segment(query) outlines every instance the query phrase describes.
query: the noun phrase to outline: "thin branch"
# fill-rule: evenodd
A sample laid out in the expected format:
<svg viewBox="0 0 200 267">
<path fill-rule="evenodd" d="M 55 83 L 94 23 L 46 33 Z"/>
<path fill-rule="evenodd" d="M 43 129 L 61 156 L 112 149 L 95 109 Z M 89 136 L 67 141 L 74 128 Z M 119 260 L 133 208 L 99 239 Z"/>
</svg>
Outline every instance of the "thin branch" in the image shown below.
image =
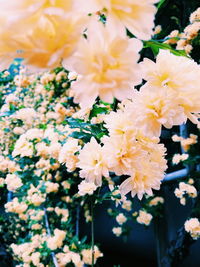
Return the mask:
<svg viewBox="0 0 200 267">
<path fill-rule="evenodd" d="M 51 233 L 49 224 L 47 212 L 45 207 L 44 209 L 44 212 L 45 224 L 48 236 L 51 237 Z M 54 252 L 51 252 L 52 259 L 55 266 L 55 267 L 59 267 L 56 257 Z"/>
<path fill-rule="evenodd" d="M 91 215 L 92 219 L 91 224 L 91 241 L 92 257 L 92 267 L 94 267 L 94 204 L 92 200 L 91 205 Z"/>
</svg>

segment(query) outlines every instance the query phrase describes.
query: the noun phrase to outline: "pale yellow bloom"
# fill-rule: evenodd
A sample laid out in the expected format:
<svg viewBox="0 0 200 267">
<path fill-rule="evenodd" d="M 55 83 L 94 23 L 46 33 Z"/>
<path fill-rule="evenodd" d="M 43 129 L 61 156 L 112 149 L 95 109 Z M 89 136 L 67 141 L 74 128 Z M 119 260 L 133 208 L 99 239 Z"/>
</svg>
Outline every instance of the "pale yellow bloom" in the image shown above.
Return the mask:
<svg viewBox="0 0 200 267">
<path fill-rule="evenodd" d="M 5 13 L 9 15 L 8 22 L 11 22 L 22 18 L 29 17 L 29 19 L 33 21 L 39 19 L 37 18 L 43 15 L 57 15 L 61 16 L 65 13 L 70 11 L 73 10 L 73 1 L 71 0 L 22 0 L 18 1 L 12 0 L 8 1 L 2 0 L 0 1 L 1 9 L 0 14 L 5 17 Z"/>
<path fill-rule="evenodd" d="M 129 115 L 134 121 L 135 126 L 143 130 L 146 135 L 155 136 L 159 137 L 161 133 L 161 129 L 162 125 L 167 128 L 171 128 L 175 125 L 180 125 L 186 122 L 187 118 L 184 112 L 184 109 L 179 104 L 174 96 L 168 92 L 164 90 L 158 89 L 153 88 L 147 85 L 142 87 L 139 92 L 135 90 L 133 98 L 125 107 L 125 114 L 131 114 L 131 116 Z"/>
<path fill-rule="evenodd" d="M 97 142 L 94 138 L 91 138 L 90 142 L 86 144 L 85 145 L 81 151 L 78 157 L 79 161 L 77 165 L 81 170 L 80 171 L 80 177 L 86 179 L 86 182 L 93 183 L 94 183 L 98 186 L 101 186 L 103 176 L 108 177 L 109 175 L 107 163 L 104 156 L 103 149 Z"/>
<path fill-rule="evenodd" d="M 162 204 L 164 203 L 164 198 L 162 197 L 157 197 L 153 198 L 149 203 L 149 206 L 157 206 L 159 203 Z"/>
<path fill-rule="evenodd" d="M 78 161 L 78 157 L 74 154 L 79 151 L 81 147 L 78 145 L 78 141 L 77 139 L 69 138 L 66 143 L 65 143 L 61 149 L 59 154 L 59 158 L 58 158 L 60 163 L 65 163 L 66 166 L 69 172 L 71 172 L 75 170 L 77 166 Z"/>
<path fill-rule="evenodd" d="M 132 138 L 136 136 L 137 131 L 135 127 L 135 119 L 133 116 L 132 112 L 124 112 L 121 110 L 116 111 L 118 112 L 112 112 L 108 115 L 106 115 L 104 119 L 105 125 L 105 126 L 109 131 L 110 136 L 121 137 L 125 136 L 131 139 Z M 135 112 L 136 112 L 135 108 L 134 111 Z"/>
<path fill-rule="evenodd" d="M 133 86 L 139 84 L 141 80 L 137 62 L 139 58 L 138 52 L 142 49 L 142 43 L 136 39 L 129 39 L 126 35 L 125 29 L 119 32 L 113 30 L 112 26 L 108 25 L 106 27 L 99 22 L 94 22 L 88 27 L 87 34 L 87 39 L 82 38 L 76 51 L 71 58 L 64 60 L 63 64 L 65 68 L 75 72 L 79 75 L 77 80 L 73 82 L 72 86 L 75 96 L 75 102 L 80 103 L 83 108 L 92 106 L 98 96 L 105 102 L 112 102 L 115 96 L 118 100 L 122 100 L 132 95 L 132 90 Z"/>
<path fill-rule="evenodd" d="M 6 68 L 13 58 L 18 57 L 24 58 L 24 63 L 33 71 L 51 69 L 60 65 L 63 58 L 70 56 L 75 49 L 77 44 L 86 25 L 87 17 L 84 17 L 77 13 L 76 14 L 68 13 L 63 16 L 49 15 L 39 16 L 37 20 L 31 21 L 30 17 L 19 19 L 7 27 L 2 27 L 0 31 L 0 47 L 2 52 L 0 53 L 1 65 L 1 69 Z"/>
<path fill-rule="evenodd" d="M 122 233 L 122 228 L 120 227 L 114 227 L 112 230 L 112 231 L 117 237 L 121 235 Z"/>
<path fill-rule="evenodd" d="M 22 181 L 21 181 L 20 177 L 19 177 L 15 174 L 7 174 L 5 181 L 6 184 L 9 191 L 13 191 L 14 192 L 23 185 Z"/>
<path fill-rule="evenodd" d="M 85 181 L 82 181 L 78 186 L 79 191 L 78 192 L 79 195 L 82 196 L 87 195 L 85 194 L 92 195 L 97 188 L 97 187 L 94 183 L 90 183 Z"/>
<path fill-rule="evenodd" d="M 148 226 L 150 223 L 153 217 L 151 214 L 146 212 L 147 211 L 141 210 L 139 211 L 139 215 L 136 219 L 138 223 L 143 224 Z"/>
<path fill-rule="evenodd" d="M 102 11 L 106 14 L 108 19 L 114 20 L 116 24 L 120 24 L 124 25 L 127 29 L 139 38 L 146 40 L 146 39 L 150 39 L 153 32 L 152 30 L 154 26 L 154 17 L 157 10 L 154 5 L 158 0 L 127 0 L 86 0 L 88 1 L 81 0 L 85 2 L 83 7 L 89 12 L 93 12 Z"/>
<path fill-rule="evenodd" d="M 198 218 L 192 218 L 188 220 L 187 220 L 184 225 L 186 232 L 191 233 L 189 234 L 193 237 L 192 238 L 196 240 L 197 239 L 200 237 L 200 220 L 199 222 Z"/>
<path fill-rule="evenodd" d="M 91 265 L 92 263 L 92 249 L 83 249 L 81 252 L 81 254 L 83 258 L 83 262 L 86 264 Z M 94 264 L 95 264 L 98 258 L 103 256 L 103 254 L 102 254 L 97 246 L 94 246 Z"/>
<path fill-rule="evenodd" d="M 143 78 L 147 81 L 147 85 L 163 90 L 172 95 L 175 101 L 179 106 L 183 108 L 185 116 L 189 119 L 194 123 L 198 123 L 197 117 L 199 116 L 200 110 L 200 103 L 199 84 L 200 66 L 191 59 L 184 57 L 180 56 L 176 56 L 166 50 L 160 50 L 156 60 L 156 63 L 146 58 L 144 60 L 140 65 L 143 73 Z"/>
<path fill-rule="evenodd" d="M 173 164 L 178 164 L 182 161 L 187 160 L 189 156 L 188 154 L 175 154 L 172 159 Z"/>
<path fill-rule="evenodd" d="M 130 175 L 132 170 L 133 166 L 136 165 L 138 160 L 143 160 L 141 159 L 145 156 L 139 145 L 138 147 L 136 140 L 127 138 L 117 138 L 114 136 L 110 137 L 104 137 L 102 140 L 104 144 L 103 150 L 104 152 L 104 156 L 111 172 L 114 172 L 118 175 Z"/>
<path fill-rule="evenodd" d="M 125 214 L 121 213 L 117 215 L 116 220 L 120 225 L 124 224 L 127 220 L 127 218 L 123 215 Z"/>
<path fill-rule="evenodd" d="M 62 230 L 56 229 L 54 230 L 54 234 L 53 236 L 48 238 L 47 243 L 47 247 L 51 249 L 52 250 L 54 250 L 61 247 L 66 236 L 66 232 Z"/>
<path fill-rule="evenodd" d="M 151 143 L 152 147 L 143 148 L 143 157 L 136 158 L 131 170 L 132 174 L 130 174 L 130 178 L 127 178 L 120 186 L 121 195 L 125 195 L 130 192 L 133 198 L 137 194 L 138 198 L 141 199 L 144 193 L 149 194 L 147 195 L 152 195 L 152 189 L 158 190 L 160 187 L 161 181 L 164 177 L 164 173 L 167 167 L 166 162 L 164 158 L 165 152 L 166 150 L 163 145 L 155 143 Z"/>
</svg>

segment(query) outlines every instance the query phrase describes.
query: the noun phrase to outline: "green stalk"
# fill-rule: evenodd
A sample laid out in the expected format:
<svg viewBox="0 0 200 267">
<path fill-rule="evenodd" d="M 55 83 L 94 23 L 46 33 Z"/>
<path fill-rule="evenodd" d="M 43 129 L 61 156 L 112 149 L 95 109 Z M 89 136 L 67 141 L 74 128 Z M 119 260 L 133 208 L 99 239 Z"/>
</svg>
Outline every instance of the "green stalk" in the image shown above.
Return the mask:
<svg viewBox="0 0 200 267">
<path fill-rule="evenodd" d="M 92 267 L 94 267 L 94 204 L 92 200 L 91 202 L 91 218 L 92 216 L 91 225 L 91 241 L 92 257 Z"/>
</svg>

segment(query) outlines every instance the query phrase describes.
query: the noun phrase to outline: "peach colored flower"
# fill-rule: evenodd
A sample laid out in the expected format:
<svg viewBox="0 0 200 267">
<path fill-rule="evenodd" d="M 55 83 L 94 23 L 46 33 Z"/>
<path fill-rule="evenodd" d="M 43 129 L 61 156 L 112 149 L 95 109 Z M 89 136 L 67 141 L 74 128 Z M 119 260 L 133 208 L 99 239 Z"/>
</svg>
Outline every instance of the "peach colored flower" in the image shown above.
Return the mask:
<svg viewBox="0 0 200 267">
<path fill-rule="evenodd" d="M 116 175 L 129 175 L 132 173 L 132 169 L 134 165 L 136 165 L 138 160 L 142 160 L 142 159 L 145 155 L 137 144 L 136 140 L 122 137 L 117 137 L 113 136 L 111 137 L 106 137 L 102 138 L 102 142 L 104 143 L 103 152 L 104 150 L 104 156 L 108 165 L 110 171 L 116 173 Z"/>
<path fill-rule="evenodd" d="M 154 5 L 158 0 L 127 0 L 87 0 L 84 4 L 83 9 L 85 8 L 87 12 L 92 12 L 103 11 L 106 15 L 108 19 L 114 20 L 117 24 L 121 23 L 123 25 L 131 32 L 137 37 L 145 40 L 150 39 L 153 32 L 152 30 L 154 26 L 154 18 L 157 10 Z"/>
<path fill-rule="evenodd" d="M 164 146 L 160 144 L 154 144 L 155 147 L 152 155 L 147 152 L 146 153 L 145 157 L 143 157 L 143 159 L 138 160 L 136 165 L 132 169 L 132 175 L 123 182 L 120 186 L 120 190 L 122 195 L 126 195 L 127 193 L 131 192 L 131 196 L 134 197 L 136 194 L 140 200 L 141 199 L 145 193 L 149 195 L 153 195 L 152 190 L 153 189 L 159 190 L 161 182 L 161 181 L 164 177 L 164 173 L 167 167 L 166 162 L 164 158 L 165 150 Z"/>
<path fill-rule="evenodd" d="M 4 17 L 6 13 L 8 16 L 7 20 L 9 24 L 10 23 L 19 19 L 28 17 L 31 21 L 37 20 L 40 16 L 45 15 L 59 15 L 61 16 L 70 11 L 73 9 L 73 1 L 71 0 L 41 0 L 37 1 L 33 0 L 19 0 L 21 1 L 9 0 L 11 1 L 0 0 L 1 8 L 0 14 Z"/>
<path fill-rule="evenodd" d="M 157 55 L 156 62 L 146 58 L 140 64 L 142 72 L 143 77 L 149 85 L 162 89 L 167 88 L 175 92 L 179 92 L 183 90 L 188 87 L 188 88 L 195 87 L 198 83 L 198 77 L 200 70 L 200 66 L 191 59 L 184 57 L 175 55 L 171 53 L 167 50 L 160 50 L 159 54 Z"/>
<path fill-rule="evenodd" d="M 91 138 L 90 142 L 86 144 L 85 145 L 81 151 L 78 157 L 79 161 L 76 165 L 81 169 L 80 172 L 80 176 L 81 178 L 85 178 L 87 183 L 94 183 L 98 186 L 101 186 L 102 182 L 102 177 L 108 177 L 109 175 L 107 164 L 105 160 L 102 147 L 97 142 L 94 138 Z"/>
<path fill-rule="evenodd" d="M 135 90 L 134 95 L 132 101 L 128 102 L 125 106 L 124 113 L 129 115 L 132 119 L 136 127 L 142 130 L 146 135 L 155 136 L 159 137 L 161 133 L 161 128 L 163 124 L 166 128 L 170 128 L 175 125 L 180 125 L 186 122 L 187 118 L 184 112 L 184 109 L 180 105 L 176 98 L 174 98 L 173 94 L 169 94 L 167 91 L 159 89 L 155 89 L 147 85 L 140 88 L 140 92 Z"/>
<path fill-rule="evenodd" d="M 166 91 L 168 94 L 172 94 L 173 99 L 179 106 L 183 108 L 185 116 L 190 119 L 194 123 L 198 123 L 197 117 L 199 117 L 200 109 L 199 79 L 200 71 L 200 66 L 191 59 L 184 57 L 180 56 L 176 56 L 172 54 L 166 50 L 160 50 L 156 60 L 156 63 L 146 58 L 144 60 L 140 65 L 143 73 L 143 78 L 147 81 L 147 85 Z"/>
<path fill-rule="evenodd" d="M 2 26 L 0 33 L 0 49 L 1 69 L 6 68 L 13 58 L 18 57 L 24 58 L 24 63 L 32 69 L 30 70 L 42 70 L 51 69 L 60 65 L 63 58 L 70 56 L 75 49 L 77 44 L 86 25 L 87 17 L 84 17 L 79 14 L 69 13 L 63 16 L 49 15 L 41 16 L 35 21 L 31 21 L 30 18 L 21 18 L 8 25 L 10 26 Z"/>
<path fill-rule="evenodd" d="M 137 62 L 139 58 L 138 52 L 142 49 L 142 43 L 136 39 L 129 39 L 126 35 L 125 30 L 119 31 L 113 31 L 113 25 L 109 24 L 105 27 L 102 23 L 94 21 L 88 28 L 87 34 L 87 39 L 83 38 L 80 42 L 77 50 L 72 57 L 65 60 L 63 62 L 64 67 L 79 74 L 78 79 L 71 85 L 75 95 L 75 102 L 80 103 L 82 107 L 88 107 L 92 106 L 98 96 L 105 102 L 112 102 L 115 96 L 120 101 L 131 96 L 133 86 L 141 82 L 140 72 L 139 71 Z"/>
<path fill-rule="evenodd" d="M 110 136 L 121 137 L 125 136 L 130 138 L 135 137 L 135 136 L 137 132 L 134 122 L 135 119 L 132 113 L 133 112 L 125 112 L 119 109 L 117 112 L 112 112 L 104 117 L 105 127 L 109 130 L 109 134 Z"/>
</svg>

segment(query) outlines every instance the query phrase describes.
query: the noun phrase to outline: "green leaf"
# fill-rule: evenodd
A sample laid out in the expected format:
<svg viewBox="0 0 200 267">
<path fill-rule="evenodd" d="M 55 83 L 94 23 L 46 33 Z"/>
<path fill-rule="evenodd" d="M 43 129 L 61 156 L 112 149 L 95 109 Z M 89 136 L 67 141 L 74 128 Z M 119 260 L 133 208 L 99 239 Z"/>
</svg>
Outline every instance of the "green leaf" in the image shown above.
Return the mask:
<svg viewBox="0 0 200 267">
<path fill-rule="evenodd" d="M 94 106 L 90 113 L 90 119 L 97 116 L 99 114 L 104 114 L 108 113 L 108 108 L 106 107 L 102 107 Z"/>
<path fill-rule="evenodd" d="M 72 133 L 68 136 L 75 138 L 76 139 L 80 139 L 84 141 L 85 143 L 89 142 L 91 138 L 93 135 L 85 132 L 78 132 L 76 131 Z"/>
<path fill-rule="evenodd" d="M 160 9 L 163 5 L 164 4 L 166 3 L 166 0 L 160 0 L 157 6 L 158 9 Z"/>
<path fill-rule="evenodd" d="M 159 52 L 160 49 L 168 50 L 173 54 L 179 56 L 184 56 L 190 58 L 186 53 L 184 50 L 176 50 L 172 48 L 169 44 L 161 43 L 157 41 L 153 40 L 148 40 L 150 41 L 143 41 L 144 45 L 144 48 L 151 48 L 154 54 L 155 57 Z"/>
<path fill-rule="evenodd" d="M 82 120 L 81 119 L 67 118 L 67 123 L 69 124 L 70 128 L 77 128 L 84 129 L 89 131 L 90 124 L 85 122 Z"/>
</svg>

